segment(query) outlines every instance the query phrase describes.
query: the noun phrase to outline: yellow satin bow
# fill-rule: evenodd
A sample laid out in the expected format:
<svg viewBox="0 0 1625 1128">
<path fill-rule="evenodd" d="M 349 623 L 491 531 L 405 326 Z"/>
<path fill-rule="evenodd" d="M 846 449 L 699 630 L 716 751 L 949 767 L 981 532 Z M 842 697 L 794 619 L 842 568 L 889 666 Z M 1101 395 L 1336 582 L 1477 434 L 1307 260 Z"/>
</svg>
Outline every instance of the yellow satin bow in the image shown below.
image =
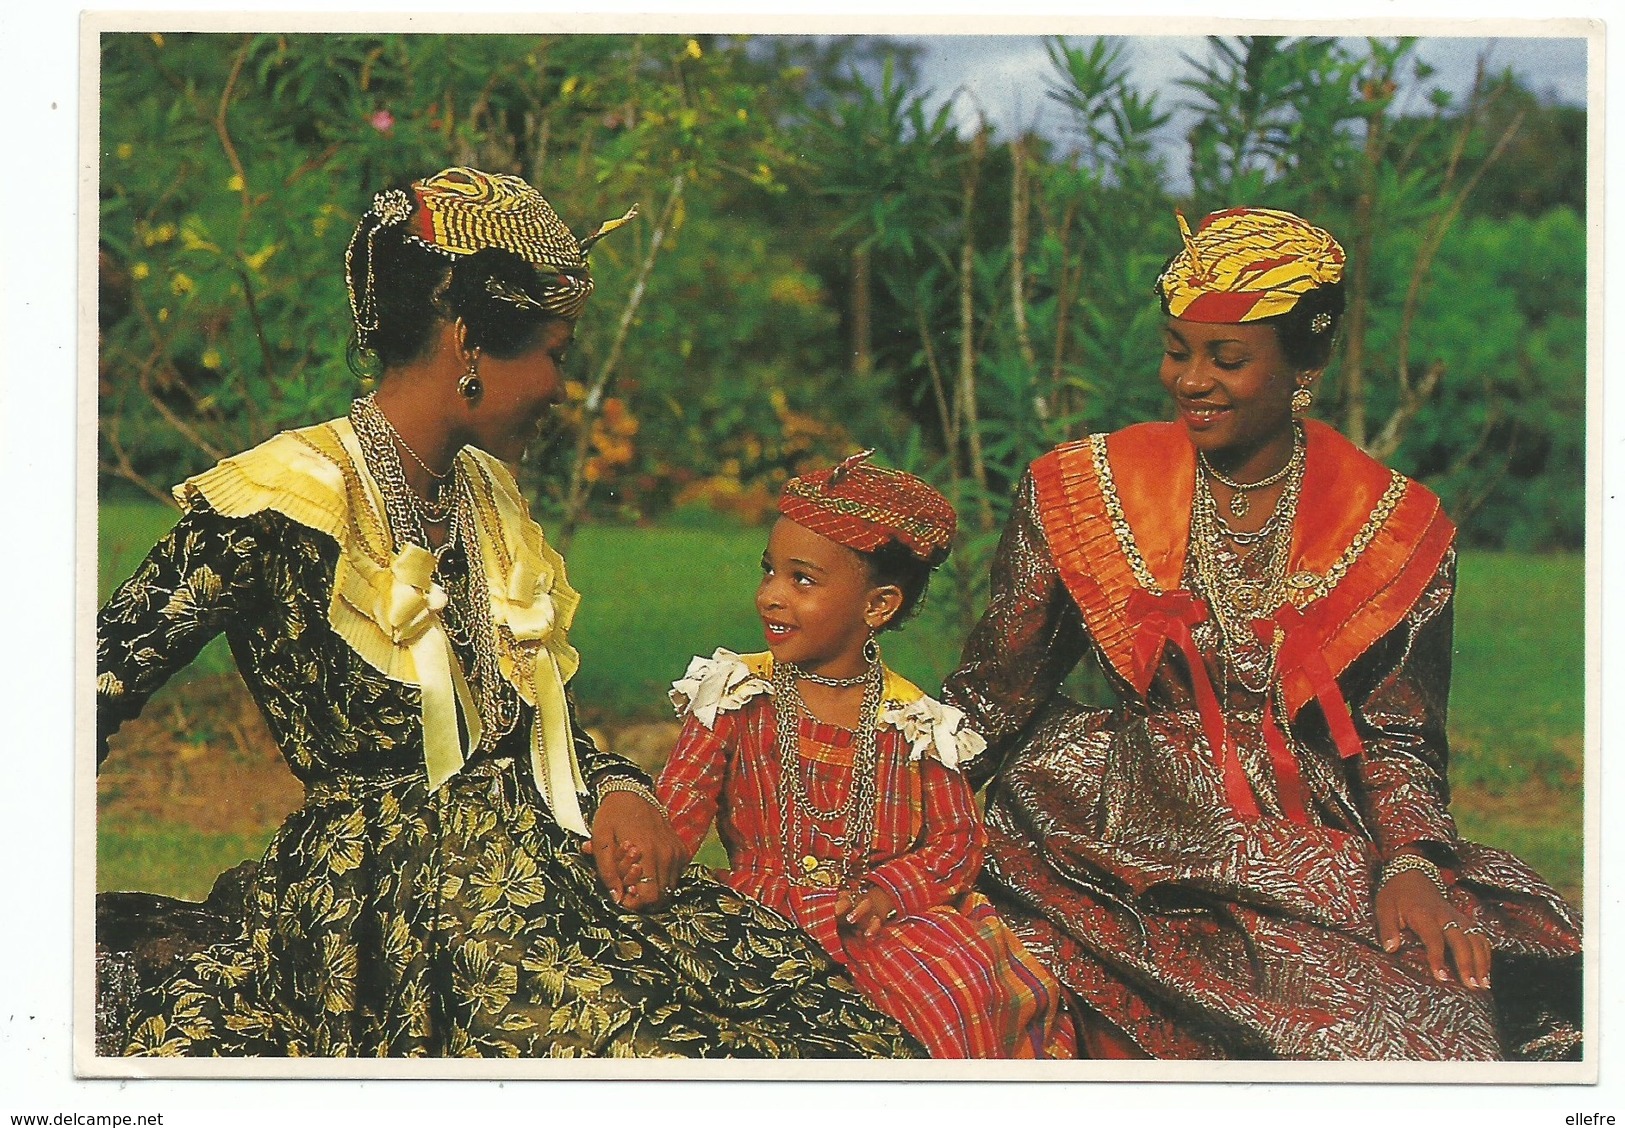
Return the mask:
<svg viewBox="0 0 1625 1128">
<path fill-rule="evenodd" d="M 532 662 L 532 687 L 537 713 L 531 744 L 531 764 L 534 778 L 560 825 L 585 837 L 589 833 L 578 795 L 586 789 L 573 749 L 574 739 L 564 687 L 564 677 L 555 652 L 546 644 L 556 625 L 556 612 L 551 595 L 555 575 L 547 562 L 520 558 L 513 561 L 499 615 L 518 641 L 539 641 Z"/>
<path fill-rule="evenodd" d="M 435 560 L 432 554 L 417 544 L 407 544 L 397 553 L 387 571 L 380 572 L 374 582 L 377 621 L 387 627 L 394 642 L 407 648 L 420 689 L 423 724 L 425 767 L 431 791 L 459 772 L 466 758 L 458 737 L 457 704 L 461 703 L 472 747 L 477 746 L 481 733 L 480 718 L 461 666 L 456 658 L 440 617 L 449 599 L 442 587 L 433 580 Z"/>
</svg>

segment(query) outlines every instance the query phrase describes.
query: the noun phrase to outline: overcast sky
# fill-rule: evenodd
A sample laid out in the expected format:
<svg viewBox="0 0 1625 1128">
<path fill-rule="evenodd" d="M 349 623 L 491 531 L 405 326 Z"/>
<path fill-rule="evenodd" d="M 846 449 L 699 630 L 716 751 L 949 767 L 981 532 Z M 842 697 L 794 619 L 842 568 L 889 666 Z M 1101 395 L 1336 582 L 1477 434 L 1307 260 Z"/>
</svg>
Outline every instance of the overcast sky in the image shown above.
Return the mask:
<svg viewBox="0 0 1625 1128">
<path fill-rule="evenodd" d="M 920 38 L 925 50 L 920 61 L 920 80 L 940 99 L 959 95 L 962 122 L 973 122 L 979 106 L 1002 135 L 1009 136 L 1013 129 L 1034 125 L 1046 132 L 1064 120 L 1064 110 L 1044 95 L 1054 73 L 1041 38 L 967 35 Z M 1492 72 L 1509 67 L 1538 94 L 1572 105 L 1586 104 L 1586 40 L 1577 38 L 1506 38 L 1429 37 L 1418 40 L 1417 55 L 1437 71 L 1426 85 L 1462 94 L 1470 89 L 1478 59 L 1485 56 Z M 1206 58 L 1210 46 L 1201 36 L 1125 36 L 1131 83 L 1145 94 L 1157 92 L 1160 107 L 1174 111 L 1189 93 L 1175 83 L 1193 72 L 1184 57 Z M 1410 91 L 1415 105 L 1425 106 L 1426 89 Z M 1169 126 L 1170 140 L 1175 142 L 1183 132 L 1177 120 Z M 1088 38 L 1073 37 L 1074 46 L 1088 45 Z"/>
</svg>

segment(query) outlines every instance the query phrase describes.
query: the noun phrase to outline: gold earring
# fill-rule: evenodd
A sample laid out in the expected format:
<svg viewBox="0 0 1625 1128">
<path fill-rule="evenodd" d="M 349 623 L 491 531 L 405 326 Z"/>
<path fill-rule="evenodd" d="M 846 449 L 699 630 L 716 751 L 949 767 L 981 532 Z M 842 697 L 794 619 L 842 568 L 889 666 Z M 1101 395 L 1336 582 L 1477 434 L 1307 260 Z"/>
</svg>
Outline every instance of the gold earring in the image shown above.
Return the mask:
<svg viewBox="0 0 1625 1128">
<path fill-rule="evenodd" d="M 483 387 L 478 374 L 478 357 L 477 353 L 470 357 L 468 369 L 460 378 L 457 385 L 458 392 L 472 404 L 479 399 L 483 391 Z"/>
<path fill-rule="evenodd" d="M 1300 385 L 1293 393 L 1290 404 L 1292 413 L 1296 415 L 1301 415 L 1307 412 L 1313 403 L 1313 394 L 1307 385 Z"/>
</svg>

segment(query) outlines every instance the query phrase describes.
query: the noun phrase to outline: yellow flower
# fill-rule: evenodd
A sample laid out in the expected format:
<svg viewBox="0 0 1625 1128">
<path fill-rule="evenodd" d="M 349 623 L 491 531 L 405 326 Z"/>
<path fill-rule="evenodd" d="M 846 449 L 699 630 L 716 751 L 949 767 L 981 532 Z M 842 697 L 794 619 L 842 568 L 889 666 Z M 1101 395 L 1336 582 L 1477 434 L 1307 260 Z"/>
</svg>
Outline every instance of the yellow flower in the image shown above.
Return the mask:
<svg viewBox="0 0 1625 1128">
<path fill-rule="evenodd" d="M 358 966 L 358 954 L 356 948 L 335 931 L 322 935 L 322 966 L 318 972 L 317 989 L 322 1007 L 326 1012 L 336 1014 L 345 1013 L 354 1009 Z"/>
<path fill-rule="evenodd" d="M 496 1015 L 506 1007 L 518 987 L 518 968 L 503 956 L 500 950 L 483 941 L 462 945 L 454 954 L 452 971 L 455 990 L 477 1008 Z"/>
<path fill-rule="evenodd" d="M 193 280 L 183 272 L 178 272 L 171 278 L 171 291 L 178 296 L 191 292 L 194 288 Z"/>
<path fill-rule="evenodd" d="M 701 58 L 703 53 L 701 48 L 697 41 L 691 38 L 687 42 L 684 49 L 684 53 L 687 57 L 695 59 Z"/>
<path fill-rule="evenodd" d="M 167 322 L 170 316 L 170 310 L 166 307 L 164 307 L 159 309 L 157 317 L 160 323 Z"/>
<path fill-rule="evenodd" d="M 129 160 L 133 155 L 134 147 L 131 143 L 125 142 L 120 144 L 115 148 L 116 156 L 121 160 Z"/>
<path fill-rule="evenodd" d="M 132 277 L 138 280 L 144 279 L 150 275 L 150 268 L 148 264 L 144 262 L 137 262 L 132 268 Z"/>
<path fill-rule="evenodd" d="M 530 950 L 521 961 L 524 969 L 533 975 L 545 1001 L 558 1005 L 569 995 L 593 997 L 612 982 L 612 975 L 583 952 L 578 944 L 572 944 L 565 948 L 553 939 L 543 936 L 533 941 Z"/>
<path fill-rule="evenodd" d="M 470 900 L 483 908 L 493 908 L 504 902 L 518 908 L 526 908 L 541 902 L 546 896 L 546 886 L 531 855 L 494 844 L 483 852 L 480 864 L 469 874 Z"/>
<path fill-rule="evenodd" d="M 365 820 L 361 810 L 357 808 L 322 837 L 313 850 L 314 857 L 319 862 L 323 862 L 336 874 L 342 874 L 358 867 L 364 858 L 366 849 Z"/>
<path fill-rule="evenodd" d="M 245 183 L 242 177 L 234 174 L 227 182 L 227 190 L 234 192 L 242 192 L 245 187 Z"/>
<path fill-rule="evenodd" d="M 168 1025 L 162 1016 L 153 1016 L 142 1023 L 133 1033 L 130 1040 L 130 1052 L 143 1055 L 160 1056 L 179 1056 L 186 1043 L 183 1036 L 171 1036 Z"/>
<path fill-rule="evenodd" d="M 245 261 L 252 271 L 258 272 L 262 270 L 266 262 L 277 252 L 278 248 L 276 244 L 272 243 L 267 245 L 259 251 L 245 257 Z"/>
<path fill-rule="evenodd" d="M 579 85 L 579 78 L 573 75 L 566 78 L 561 86 L 561 94 L 567 96 L 574 92 Z"/>
<path fill-rule="evenodd" d="M 217 349 L 209 348 L 203 353 L 201 359 L 204 366 L 211 369 L 219 369 L 223 363 L 223 359 L 220 353 Z"/>
</svg>

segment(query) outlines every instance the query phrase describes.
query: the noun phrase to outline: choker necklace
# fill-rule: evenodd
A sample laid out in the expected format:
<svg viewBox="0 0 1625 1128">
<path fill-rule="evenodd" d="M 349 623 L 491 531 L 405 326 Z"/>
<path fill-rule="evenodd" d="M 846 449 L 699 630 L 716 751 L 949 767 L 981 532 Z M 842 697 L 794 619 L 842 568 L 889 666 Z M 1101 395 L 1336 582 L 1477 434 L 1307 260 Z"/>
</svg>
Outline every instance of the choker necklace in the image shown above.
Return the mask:
<svg viewBox="0 0 1625 1128">
<path fill-rule="evenodd" d="M 1232 491 L 1227 507 L 1233 517 L 1243 517 L 1249 510 L 1248 492 L 1269 487 L 1281 481 L 1292 471 L 1304 442 L 1301 429 L 1295 427 L 1293 452 L 1285 464 L 1275 472 L 1260 480 L 1249 483 L 1242 483 L 1229 478 L 1213 466 L 1205 452 L 1198 452 L 1199 463 L 1205 473 Z"/>
<path fill-rule="evenodd" d="M 787 662 L 782 665 L 793 677 L 806 680 L 818 685 L 833 688 L 850 688 L 862 685 L 868 680 L 874 664 L 870 663 L 861 674 L 846 678 L 833 678 L 813 673 L 791 663 Z"/>
</svg>

